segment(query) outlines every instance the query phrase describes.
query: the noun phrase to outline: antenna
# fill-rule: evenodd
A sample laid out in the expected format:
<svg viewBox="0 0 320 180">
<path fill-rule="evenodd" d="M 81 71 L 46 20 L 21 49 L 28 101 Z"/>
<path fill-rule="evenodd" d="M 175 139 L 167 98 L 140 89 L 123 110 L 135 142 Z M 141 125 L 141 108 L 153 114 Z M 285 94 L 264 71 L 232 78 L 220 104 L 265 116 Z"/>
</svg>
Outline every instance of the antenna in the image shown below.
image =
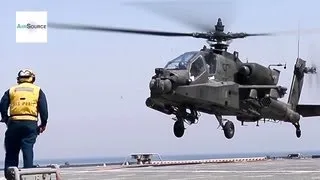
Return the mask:
<svg viewBox="0 0 320 180">
<path fill-rule="evenodd" d="M 297 51 L 298 49 L 298 55 L 297 53 L 298 57 L 296 58 L 300 58 L 300 20 L 298 23 L 298 45 L 297 49 L 298 47 Z"/>
</svg>

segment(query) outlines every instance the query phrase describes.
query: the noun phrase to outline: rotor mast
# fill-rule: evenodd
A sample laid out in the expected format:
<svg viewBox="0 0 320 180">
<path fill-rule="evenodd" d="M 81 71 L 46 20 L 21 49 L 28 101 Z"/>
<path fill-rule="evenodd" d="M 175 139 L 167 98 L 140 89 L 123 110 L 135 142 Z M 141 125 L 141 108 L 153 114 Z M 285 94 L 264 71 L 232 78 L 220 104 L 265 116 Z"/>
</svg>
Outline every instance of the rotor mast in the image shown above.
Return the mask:
<svg viewBox="0 0 320 180">
<path fill-rule="evenodd" d="M 223 38 L 226 34 L 224 32 L 224 26 L 222 22 L 221 18 L 218 18 L 217 25 L 216 23 L 215 28 L 214 37 L 216 38 L 212 39 L 208 39 L 208 44 L 216 50 L 221 51 L 227 51 L 227 49 L 229 45 L 225 43 L 223 43 L 224 39 Z M 211 43 L 214 42 L 216 43 Z"/>
</svg>

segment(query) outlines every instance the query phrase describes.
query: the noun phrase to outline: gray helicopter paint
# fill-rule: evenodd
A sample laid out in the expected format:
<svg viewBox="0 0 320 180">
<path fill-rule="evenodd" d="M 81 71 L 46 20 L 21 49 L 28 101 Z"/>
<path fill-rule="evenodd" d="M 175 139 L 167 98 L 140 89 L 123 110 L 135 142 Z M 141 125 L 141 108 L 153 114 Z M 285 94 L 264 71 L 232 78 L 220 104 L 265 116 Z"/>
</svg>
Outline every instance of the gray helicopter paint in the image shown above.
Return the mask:
<svg viewBox="0 0 320 180">
<path fill-rule="evenodd" d="M 278 100 L 283 97 L 287 89 L 278 85 L 280 71 L 266 67 L 257 63 L 243 63 L 238 56 L 238 52 L 231 53 L 227 51 L 228 44 L 222 43 L 230 40 L 254 36 L 266 36 L 275 35 L 272 33 L 260 33 L 256 34 L 240 33 L 225 33 L 221 18 L 219 18 L 214 30 L 209 32 L 191 33 L 170 32 L 116 28 L 92 26 L 54 23 L 47 23 L 52 28 L 92 31 L 99 31 L 161 36 L 181 36 L 206 39 L 210 46 L 210 49 L 205 47 L 199 51 L 193 51 L 197 53 L 186 62 L 187 67 L 178 70 L 162 68 L 155 68 L 155 74 L 149 83 L 150 91 L 150 96 L 146 101 L 146 105 L 151 108 L 169 115 L 174 114 L 177 118 L 174 128 L 174 132 L 177 137 L 182 137 L 185 128 L 184 127 L 183 120 L 193 125 L 198 119 L 198 112 L 203 112 L 215 115 L 219 123 L 223 128 L 225 135 L 228 139 L 232 138 L 234 134 L 234 126 L 232 122 L 228 120 L 224 125 L 222 121 L 222 115 L 235 115 L 239 121 L 246 122 L 252 122 L 264 119 L 279 120 L 291 123 L 295 126 L 297 138 L 301 136 L 300 123 L 299 125 L 300 115 L 311 116 L 319 116 L 320 105 L 302 105 L 298 104 L 302 89 L 304 73 L 316 73 L 316 68 L 300 66 L 306 62 L 298 58 L 294 69 L 292 85 L 289 95 L 290 99 L 288 103 Z M 190 109 L 190 113 L 185 110 Z"/>
</svg>

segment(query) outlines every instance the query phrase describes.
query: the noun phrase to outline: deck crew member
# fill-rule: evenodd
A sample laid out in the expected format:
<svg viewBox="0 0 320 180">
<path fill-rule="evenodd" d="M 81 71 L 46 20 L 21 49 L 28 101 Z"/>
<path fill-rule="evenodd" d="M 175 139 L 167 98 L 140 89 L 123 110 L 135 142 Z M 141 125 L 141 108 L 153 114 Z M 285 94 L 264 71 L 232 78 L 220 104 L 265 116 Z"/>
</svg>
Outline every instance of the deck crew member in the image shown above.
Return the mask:
<svg viewBox="0 0 320 180">
<path fill-rule="evenodd" d="M 4 170 L 6 178 L 8 177 L 7 172 L 8 167 L 13 166 L 18 167 L 20 150 L 22 149 L 24 168 L 32 168 L 34 158 L 33 149 L 37 136 L 41 133 L 45 131 L 48 117 L 48 110 L 46 96 L 39 86 L 35 85 L 35 73 L 28 69 L 18 71 L 17 84 L 5 92 L 0 103 L 0 109 L 2 120 L 7 126 L 4 143 L 6 152 L 5 157 L 5 165 Z M 38 114 L 40 113 L 41 122 L 38 126 Z M 9 115 L 7 113 L 10 106 Z"/>
</svg>

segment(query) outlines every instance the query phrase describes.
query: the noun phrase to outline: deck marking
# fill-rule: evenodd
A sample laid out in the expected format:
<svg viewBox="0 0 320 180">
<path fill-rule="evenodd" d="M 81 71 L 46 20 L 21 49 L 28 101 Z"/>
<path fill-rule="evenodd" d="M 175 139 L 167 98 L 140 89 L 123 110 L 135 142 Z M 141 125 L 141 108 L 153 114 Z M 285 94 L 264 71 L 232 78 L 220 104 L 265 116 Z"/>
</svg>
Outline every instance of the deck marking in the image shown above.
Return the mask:
<svg viewBox="0 0 320 180">
<path fill-rule="evenodd" d="M 272 171 L 268 170 L 264 171 L 262 170 L 254 171 L 256 170 L 251 171 L 245 170 L 247 171 L 235 170 L 162 170 L 158 169 L 152 170 L 140 170 L 134 169 L 136 170 L 130 169 L 132 170 L 128 170 L 127 172 L 144 173 L 320 173 L 320 170 L 288 170 Z"/>
</svg>

